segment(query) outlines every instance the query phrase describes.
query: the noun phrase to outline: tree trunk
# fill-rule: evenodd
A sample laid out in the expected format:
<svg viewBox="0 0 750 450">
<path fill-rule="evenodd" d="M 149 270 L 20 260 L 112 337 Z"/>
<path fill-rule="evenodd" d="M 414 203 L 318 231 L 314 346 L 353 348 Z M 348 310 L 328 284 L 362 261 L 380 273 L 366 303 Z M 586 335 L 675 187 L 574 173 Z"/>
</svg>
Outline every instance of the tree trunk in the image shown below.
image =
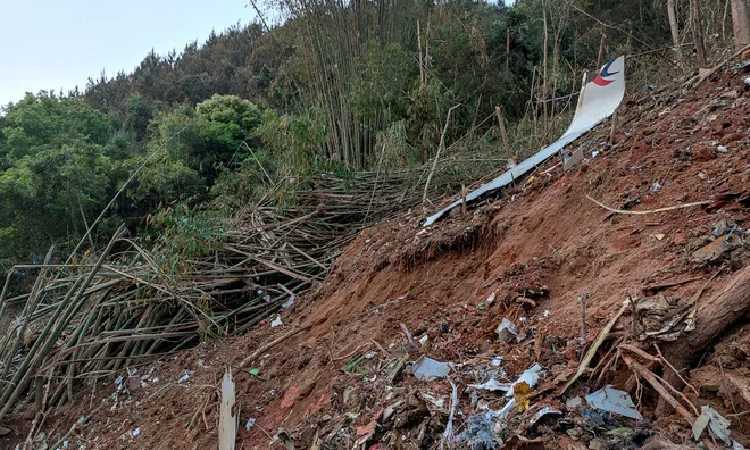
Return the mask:
<svg viewBox="0 0 750 450">
<path fill-rule="evenodd" d="M 674 48 L 680 62 L 682 64 L 683 58 L 682 49 L 680 45 L 679 31 L 675 7 L 675 0 L 667 0 L 667 10 L 669 21 L 672 37 Z"/>
<path fill-rule="evenodd" d="M 700 358 L 723 333 L 750 313 L 750 265 L 738 272 L 724 284 L 724 289 L 713 297 L 700 304 L 696 316 L 696 329 L 690 333 L 673 342 L 669 343 L 663 347 L 664 355 L 676 369 L 682 372 L 687 369 Z M 671 371 L 665 374 L 666 380 L 680 391 L 683 382 Z M 657 409 L 657 414 L 667 411 L 670 407 L 661 401 Z"/>
<path fill-rule="evenodd" d="M 548 26 L 547 1 L 542 1 L 543 15 L 543 54 L 542 87 L 541 99 L 543 110 L 543 124 L 544 134 L 546 135 L 547 130 L 548 118 L 547 92 L 548 74 Z"/>
<path fill-rule="evenodd" d="M 607 36 L 606 33 L 602 32 L 600 41 L 600 45 L 597 59 L 597 63 L 596 68 L 599 69 L 604 63 L 605 53 L 607 40 Z"/>
<path fill-rule="evenodd" d="M 732 0 L 732 8 L 733 26 L 735 38 L 735 46 L 738 51 L 750 44 L 750 19 L 748 16 L 748 10 L 746 0 Z"/>
<path fill-rule="evenodd" d="M 691 11 L 692 31 L 699 64 L 700 67 L 706 67 L 707 64 L 702 22 L 701 15 L 700 0 L 691 0 Z"/>
</svg>

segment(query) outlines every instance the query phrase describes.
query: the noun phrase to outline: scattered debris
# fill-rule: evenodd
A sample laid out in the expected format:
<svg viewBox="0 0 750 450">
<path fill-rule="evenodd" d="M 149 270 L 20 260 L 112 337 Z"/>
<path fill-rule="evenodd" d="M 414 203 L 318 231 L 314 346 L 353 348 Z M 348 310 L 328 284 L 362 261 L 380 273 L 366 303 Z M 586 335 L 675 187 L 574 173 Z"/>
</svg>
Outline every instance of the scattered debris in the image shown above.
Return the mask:
<svg viewBox="0 0 750 450">
<path fill-rule="evenodd" d="M 193 371 L 188 369 L 183 370 L 183 371 L 178 379 L 178 384 L 184 384 L 188 382 L 191 378 L 193 374 Z"/>
<path fill-rule="evenodd" d="M 715 437 L 723 442 L 727 445 L 731 445 L 731 443 L 729 427 L 731 423 L 714 409 L 709 406 L 703 406 L 701 409 L 701 415 L 697 418 L 692 427 L 693 438 L 695 441 L 699 441 L 700 437 L 707 426 L 714 437 Z"/>
<path fill-rule="evenodd" d="M 496 391 L 509 392 L 511 388 L 511 384 L 507 383 L 500 383 L 494 378 L 490 378 L 487 382 L 479 384 L 471 384 L 468 386 L 478 390 L 491 391 Z"/>
<path fill-rule="evenodd" d="M 256 424 L 257 423 L 257 419 L 253 417 L 251 417 L 246 420 L 244 427 L 246 431 L 250 431 Z"/>
<path fill-rule="evenodd" d="M 643 420 L 641 414 L 635 409 L 635 405 L 628 393 L 615 389 L 611 386 L 607 386 L 602 389 L 586 396 L 585 399 L 589 406 L 593 408 L 631 418 L 639 420 Z"/>
<path fill-rule="evenodd" d="M 501 322 L 498 326 L 495 332 L 498 336 L 499 340 L 503 342 L 509 343 L 515 340 L 515 341 L 520 342 L 518 331 L 514 323 L 507 319 L 508 318 L 503 318 Z"/>
<path fill-rule="evenodd" d="M 281 317 L 280 315 L 277 315 L 275 319 L 271 322 L 271 328 L 276 328 L 284 325 Z"/>
<path fill-rule="evenodd" d="M 565 404 L 567 408 L 571 410 L 580 408 L 583 404 L 583 400 L 580 396 L 576 396 L 567 400 Z"/>
<path fill-rule="evenodd" d="M 561 411 L 550 406 L 544 406 L 536 412 L 532 418 L 529 423 L 529 428 L 533 428 L 540 420 L 548 416 L 559 416 L 563 415 Z"/>
<path fill-rule="evenodd" d="M 428 357 L 423 357 L 414 363 L 413 373 L 416 378 L 425 381 L 430 381 L 434 379 L 445 378 L 450 374 L 451 364 L 447 362 L 438 361 Z"/>
<path fill-rule="evenodd" d="M 446 443 L 450 444 L 453 440 L 453 422 L 456 410 L 458 406 L 458 392 L 456 384 L 452 380 L 448 380 L 451 386 L 451 403 L 448 421 L 443 434 L 441 444 L 441 450 L 444 448 L 444 444 Z"/>
<path fill-rule="evenodd" d="M 281 305 L 283 309 L 287 310 L 292 308 L 295 304 L 296 298 L 294 294 L 291 294 L 288 300 Z"/>
<path fill-rule="evenodd" d="M 497 391 L 506 392 L 507 396 L 513 396 L 515 386 L 522 383 L 527 385 L 529 387 L 534 387 L 538 382 L 544 369 L 540 364 L 536 363 L 534 365 L 523 372 L 515 382 L 511 383 L 499 383 L 495 378 L 491 378 L 487 382 L 479 384 L 471 384 L 468 386 L 479 390 L 490 391 Z"/>
<path fill-rule="evenodd" d="M 506 426 L 506 420 L 516 402 L 511 398 L 501 410 L 488 410 L 483 413 L 468 417 L 465 426 L 465 431 L 456 437 L 456 442 L 465 443 L 472 449 L 495 449 L 500 447 L 503 443 L 500 437 L 500 433 Z"/>
<path fill-rule="evenodd" d="M 140 427 L 135 427 L 130 433 L 131 437 L 135 438 L 134 439 L 139 437 L 142 433 L 142 431 Z"/>
</svg>

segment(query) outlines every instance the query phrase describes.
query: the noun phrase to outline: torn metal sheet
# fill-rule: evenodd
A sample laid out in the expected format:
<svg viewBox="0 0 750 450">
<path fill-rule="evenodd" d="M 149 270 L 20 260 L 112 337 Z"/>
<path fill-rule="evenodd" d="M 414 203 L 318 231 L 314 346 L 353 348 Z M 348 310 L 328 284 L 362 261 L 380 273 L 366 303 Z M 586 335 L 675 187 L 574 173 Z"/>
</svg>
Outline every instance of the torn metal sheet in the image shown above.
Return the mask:
<svg viewBox="0 0 750 450">
<path fill-rule="evenodd" d="M 563 414 L 560 410 L 553 408 L 549 406 L 545 406 L 536 412 L 529 423 L 530 428 L 534 426 L 543 418 L 547 416 L 560 416 Z"/>
<path fill-rule="evenodd" d="M 629 394 L 623 391 L 615 389 L 611 386 L 607 386 L 584 397 L 589 406 L 596 409 L 616 414 L 634 419 L 641 420 L 642 418 L 641 414 L 635 409 L 635 405 L 632 400 Z"/>
<path fill-rule="evenodd" d="M 451 366 L 449 362 L 438 361 L 427 357 L 422 357 L 414 365 L 413 372 L 416 378 L 421 380 L 430 381 L 434 379 L 447 377 L 449 374 Z"/>
<path fill-rule="evenodd" d="M 693 437 L 695 441 L 699 441 L 700 437 L 707 426 L 708 426 L 713 436 L 724 442 L 727 446 L 731 444 L 730 433 L 729 427 L 730 423 L 727 419 L 722 416 L 714 409 L 709 406 L 703 406 L 701 409 L 701 414 L 692 426 Z"/>
<path fill-rule="evenodd" d="M 624 57 L 620 57 L 606 64 L 594 79 L 583 87 L 574 118 L 565 134 L 555 142 L 510 169 L 503 174 L 469 194 L 465 198 L 466 203 L 472 203 L 510 184 L 524 175 L 555 154 L 613 114 L 623 100 L 625 91 L 625 70 Z M 426 219 L 423 226 L 431 226 L 443 217 L 447 213 L 461 204 L 464 199 L 459 199 Z"/>
<path fill-rule="evenodd" d="M 478 390 L 491 391 L 495 391 L 505 392 L 507 396 L 512 397 L 514 392 L 514 387 L 521 383 L 525 383 L 530 387 L 536 386 L 544 369 L 540 364 L 536 363 L 534 365 L 523 372 L 514 383 L 500 383 L 494 377 L 482 384 L 471 384 L 468 386 Z"/>
</svg>

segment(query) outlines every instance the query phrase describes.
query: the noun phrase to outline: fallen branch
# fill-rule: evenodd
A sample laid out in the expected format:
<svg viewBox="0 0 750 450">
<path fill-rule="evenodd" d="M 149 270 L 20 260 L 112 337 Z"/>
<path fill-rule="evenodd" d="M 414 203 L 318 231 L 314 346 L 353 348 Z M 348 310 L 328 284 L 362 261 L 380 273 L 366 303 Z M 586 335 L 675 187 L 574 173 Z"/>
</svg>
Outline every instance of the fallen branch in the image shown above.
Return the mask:
<svg viewBox="0 0 750 450">
<path fill-rule="evenodd" d="M 645 215 L 662 212 L 665 212 L 705 205 L 713 203 L 713 201 L 701 201 L 689 203 L 686 203 L 669 207 L 655 209 L 653 210 L 643 210 L 639 211 L 625 210 L 613 208 L 606 205 L 601 202 L 594 199 L 590 196 L 586 194 L 586 198 L 602 208 L 608 211 L 619 214 L 628 215 Z"/>
<path fill-rule="evenodd" d="M 309 329 L 311 325 L 307 325 L 298 329 L 281 336 L 278 338 L 260 347 L 254 352 L 250 355 L 241 361 L 238 368 L 243 368 L 252 361 L 256 359 L 263 353 L 282 342 L 289 338 Z"/>
<path fill-rule="evenodd" d="M 628 308 L 630 303 L 626 301 L 618 312 L 610 320 L 600 332 L 595 342 L 591 346 L 586 353 L 580 364 L 578 369 L 574 376 L 569 380 L 559 394 L 560 395 L 564 394 L 584 373 L 586 371 L 598 350 L 605 340 L 606 340 L 615 324 Z"/>
<path fill-rule="evenodd" d="M 664 400 L 670 404 L 675 409 L 677 413 L 685 419 L 691 427 L 697 418 L 683 407 L 660 381 L 656 375 L 648 369 L 633 359 L 625 355 L 622 360 L 636 373 L 647 381 L 661 397 Z M 693 410 L 695 406 L 691 404 Z"/>
</svg>

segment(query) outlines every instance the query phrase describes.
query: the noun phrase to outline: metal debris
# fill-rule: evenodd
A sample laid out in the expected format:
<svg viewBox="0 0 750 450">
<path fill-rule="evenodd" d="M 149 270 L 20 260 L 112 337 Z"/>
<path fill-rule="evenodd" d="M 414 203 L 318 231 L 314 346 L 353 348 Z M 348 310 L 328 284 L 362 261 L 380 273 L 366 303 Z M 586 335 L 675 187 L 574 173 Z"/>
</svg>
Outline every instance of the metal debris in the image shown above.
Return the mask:
<svg viewBox="0 0 750 450">
<path fill-rule="evenodd" d="M 534 415 L 529 423 L 529 427 L 533 427 L 538 422 L 542 419 L 547 416 L 560 416 L 563 414 L 560 410 L 553 408 L 549 406 L 545 406 L 538 410 Z"/>
<path fill-rule="evenodd" d="M 192 370 L 186 369 L 181 374 L 178 380 L 178 384 L 184 384 L 188 382 L 192 376 L 193 375 L 193 371 Z"/>
<path fill-rule="evenodd" d="M 540 364 L 536 363 L 534 365 L 523 372 L 514 383 L 499 383 L 495 378 L 491 378 L 487 382 L 479 384 L 471 384 L 468 386 L 476 389 L 488 391 L 497 391 L 506 392 L 507 396 L 512 396 L 514 391 L 515 386 L 521 383 L 526 383 L 529 387 L 533 387 L 537 384 L 544 369 Z"/>
<path fill-rule="evenodd" d="M 607 386 L 602 389 L 586 396 L 585 399 L 589 406 L 596 409 L 639 420 L 643 420 L 641 414 L 637 411 L 630 395 L 626 392 L 615 389 L 611 386 Z"/>
<path fill-rule="evenodd" d="M 730 434 L 729 427 L 731 423 L 714 409 L 709 406 L 703 406 L 701 409 L 701 414 L 696 420 L 692 427 L 693 437 L 695 441 L 699 441 L 700 437 L 707 426 L 708 426 L 712 435 L 729 446 L 732 442 L 730 438 Z"/>
<path fill-rule="evenodd" d="M 450 371 L 451 365 L 449 362 L 443 362 L 427 357 L 423 357 L 414 363 L 413 372 L 416 378 L 425 381 L 430 381 L 434 379 L 443 378 L 447 377 Z"/>
<path fill-rule="evenodd" d="M 503 318 L 501 322 L 498 326 L 495 332 L 500 340 L 507 343 L 514 341 L 519 341 L 518 331 L 514 323 L 507 319 L 508 318 Z"/>
</svg>

